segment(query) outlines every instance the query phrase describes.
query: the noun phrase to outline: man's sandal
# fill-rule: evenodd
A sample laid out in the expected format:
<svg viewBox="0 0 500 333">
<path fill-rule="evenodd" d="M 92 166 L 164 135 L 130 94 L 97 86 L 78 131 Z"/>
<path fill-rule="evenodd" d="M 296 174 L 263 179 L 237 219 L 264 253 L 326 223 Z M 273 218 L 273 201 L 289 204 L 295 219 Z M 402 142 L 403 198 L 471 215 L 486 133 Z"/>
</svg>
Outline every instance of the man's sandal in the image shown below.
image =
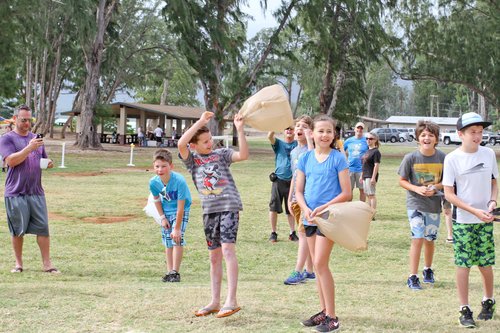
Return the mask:
<svg viewBox="0 0 500 333">
<path fill-rule="evenodd" d="M 10 273 L 21 273 L 23 272 L 23 268 L 21 267 L 16 267 L 10 271 L 12 272 Z"/>
</svg>

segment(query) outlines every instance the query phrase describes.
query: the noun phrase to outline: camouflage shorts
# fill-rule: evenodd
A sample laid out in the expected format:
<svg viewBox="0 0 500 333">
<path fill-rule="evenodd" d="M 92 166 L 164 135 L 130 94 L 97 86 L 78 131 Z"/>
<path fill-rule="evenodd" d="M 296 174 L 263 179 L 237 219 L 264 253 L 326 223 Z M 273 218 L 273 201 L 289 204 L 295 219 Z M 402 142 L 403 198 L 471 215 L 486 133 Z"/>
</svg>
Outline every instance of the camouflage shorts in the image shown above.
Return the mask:
<svg viewBox="0 0 500 333">
<path fill-rule="evenodd" d="M 237 234 L 239 223 L 239 212 L 227 212 L 222 212 L 206 214 L 203 214 L 203 222 L 207 245 L 209 250 L 213 250 L 220 247 L 222 243 L 236 243 Z"/>
<path fill-rule="evenodd" d="M 454 221 L 453 226 L 454 251 L 455 255 L 455 265 L 461 267 L 465 267 L 469 268 L 475 265 L 482 267 L 495 265 L 495 251 L 493 233 L 493 223 L 461 224 Z"/>
</svg>

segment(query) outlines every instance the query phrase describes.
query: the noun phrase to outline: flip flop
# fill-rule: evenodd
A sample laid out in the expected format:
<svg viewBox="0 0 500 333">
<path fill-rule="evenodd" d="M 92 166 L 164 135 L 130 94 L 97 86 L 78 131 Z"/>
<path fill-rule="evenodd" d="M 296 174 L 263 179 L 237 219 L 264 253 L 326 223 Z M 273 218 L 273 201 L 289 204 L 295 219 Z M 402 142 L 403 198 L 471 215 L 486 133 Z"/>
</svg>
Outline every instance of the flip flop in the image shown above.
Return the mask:
<svg viewBox="0 0 500 333">
<path fill-rule="evenodd" d="M 10 273 L 21 273 L 23 272 L 23 268 L 21 267 L 16 267 L 10 271 L 12 272 Z"/>
<path fill-rule="evenodd" d="M 454 242 L 453 238 L 447 238 L 446 241 L 446 243 L 450 243 L 453 244 Z"/>
<path fill-rule="evenodd" d="M 241 307 L 222 307 L 218 313 L 217 312 L 216 318 L 221 318 L 230 316 L 237 312 L 241 310 Z"/>
<path fill-rule="evenodd" d="M 54 274 L 60 274 L 60 271 L 56 268 L 49 268 L 51 269 L 44 270 L 45 273 Z"/>
<path fill-rule="evenodd" d="M 198 317 L 207 316 L 212 314 L 220 312 L 219 311 L 219 309 L 212 309 L 204 307 L 204 308 L 198 310 L 194 312 L 195 316 Z"/>
</svg>

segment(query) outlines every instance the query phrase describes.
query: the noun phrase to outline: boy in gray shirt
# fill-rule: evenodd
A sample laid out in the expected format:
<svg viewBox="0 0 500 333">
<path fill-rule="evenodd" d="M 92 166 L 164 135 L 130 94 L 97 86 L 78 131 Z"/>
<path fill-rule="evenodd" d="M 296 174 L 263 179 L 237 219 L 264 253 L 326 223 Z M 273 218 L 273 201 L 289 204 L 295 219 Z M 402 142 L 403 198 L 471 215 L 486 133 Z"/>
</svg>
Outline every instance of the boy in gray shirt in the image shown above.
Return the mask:
<svg viewBox="0 0 500 333">
<path fill-rule="evenodd" d="M 210 258 L 211 302 L 194 313 L 197 317 L 209 315 L 215 313 L 217 318 L 226 317 L 238 312 L 240 308 L 237 303 L 236 295 L 238 274 L 238 263 L 235 251 L 235 246 L 239 221 L 239 211 L 243 210 L 240 197 L 229 169 L 230 164 L 248 159 L 248 147 L 243 128 L 244 124 L 241 116 L 235 115 L 234 124 L 238 132 L 239 152 L 229 149 L 221 149 L 213 150 L 213 142 L 211 134 L 206 126 L 215 113 L 205 111 L 197 122 L 193 124 L 178 141 L 179 155 L 189 171 L 200 196 L 203 210 L 203 224 Z M 222 277 L 222 261 L 223 257 L 226 263 L 228 291 L 226 301 L 221 309 L 220 300 Z"/>
<path fill-rule="evenodd" d="M 415 131 L 419 146 L 418 150 L 408 154 L 404 158 L 398 171 L 400 178 L 399 185 L 407 190 L 407 212 L 411 230 L 411 243 L 409 257 L 410 274 L 407 283 L 408 287 L 413 290 L 422 290 L 418 276 L 418 269 L 422 247 L 425 246 L 424 258 L 423 283 L 434 283 L 434 272 L 431 267 L 435 248 L 434 240 L 436 240 L 440 222 L 441 200 L 442 181 L 443 165 L 445 154 L 434 147 L 438 144 L 439 132 L 439 125 L 429 121 L 418 121 Z"/>
</svg>

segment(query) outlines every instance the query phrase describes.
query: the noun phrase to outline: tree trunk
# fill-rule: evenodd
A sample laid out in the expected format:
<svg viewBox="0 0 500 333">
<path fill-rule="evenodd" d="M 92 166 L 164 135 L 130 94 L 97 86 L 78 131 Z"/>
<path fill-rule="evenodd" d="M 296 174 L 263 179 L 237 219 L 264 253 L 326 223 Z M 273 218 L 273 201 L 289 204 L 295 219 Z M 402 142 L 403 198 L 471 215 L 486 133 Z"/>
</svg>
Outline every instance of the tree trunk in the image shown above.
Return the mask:
<svg viewBox="0 0 500 333">
<path fill-rule="evenodd" d="M 374 92 L 374 87 L 372 84 L 369 94 L 367 104 L 367 115 L 368 117 L 372 117 L 372 104 Z"/>
<path fill-rule="evenodd" d="M 167 105 L 168 91 L 169 84 L 169 80 L 166 78 L 164 78 L 163 83 L 163 88 L 162 93 L 160 99 L 160 105 Z"/>
<path fill-rule="evenodd" d="M 26 58 L 26 91 L 25 102 L 28 107 L 31 107 L 32 89 L 32 83 L 33 85 L 32 78 L 32 63 L 31 59 L 33 58 L 29 54 Z"/>
<path fill-rule="evenodd" d="M 320 107 L 320 113 L 327 113 L 332 99 L 333 91 L 332 92 L 333 63 L 334 59 L 333 58 L 331 50 L 328 55 L 323 76 L 323 80 L 322 87 L 319 97 Z"/>
<path fill-rule="evenodd" d="M 33 83 L 34 87 L 33 88 L 33 107 L 32 109 L 34 114 L 36 114 L 38 109 L 38 76 L 39 66 L 39 62 L 38 58 L 36 58 L 35 63 L 35 77 Z"/>
<path fill-rule="evenodd" d="M 333 93 L 330 105 L 329 106 L 327 114 L 328 116 L 332 117 L 334 112 L 335 112 L 336 104 L 338 98 L 338 94 L 345 81 L 345 73 L 343 69 L 343 68 L 338 71 L 335 84 Z"/>
<path fill-rule="evenodd" d="M 99 136 L 95 124 L 95 111 L 98 100 L 98 91 L 100 74 L 104 45 L 104 35 L 113 11 L 116 5 L 116 1 L 99 0 L 96 17 L 97 32 L 90 48 L 89 54 L 85 54 L 86 75 L 83 96 L 83 102 L 80 115 L 81 132 L 79 134 L 76 144 L 79 148 L 84 149 L 93 148 L 98 149 L 102 149 Z"/>
<path fill-rule="evenodd" d="M 43 125 L 47 118 L 46 111 L 46 90 L 45 86 L 46 80 L 46 76 L 48 57 L 48 51 L 47 47 L 44 47 L 43 52 L 42 58 L 40 78 L 39 105 L 38 110 L 36 113 L 36 121 L 35 125 L 33 129 L 34 132 L 38 131 L 39 128 L 42 128 L 42 123 Z"/>
</svg>

